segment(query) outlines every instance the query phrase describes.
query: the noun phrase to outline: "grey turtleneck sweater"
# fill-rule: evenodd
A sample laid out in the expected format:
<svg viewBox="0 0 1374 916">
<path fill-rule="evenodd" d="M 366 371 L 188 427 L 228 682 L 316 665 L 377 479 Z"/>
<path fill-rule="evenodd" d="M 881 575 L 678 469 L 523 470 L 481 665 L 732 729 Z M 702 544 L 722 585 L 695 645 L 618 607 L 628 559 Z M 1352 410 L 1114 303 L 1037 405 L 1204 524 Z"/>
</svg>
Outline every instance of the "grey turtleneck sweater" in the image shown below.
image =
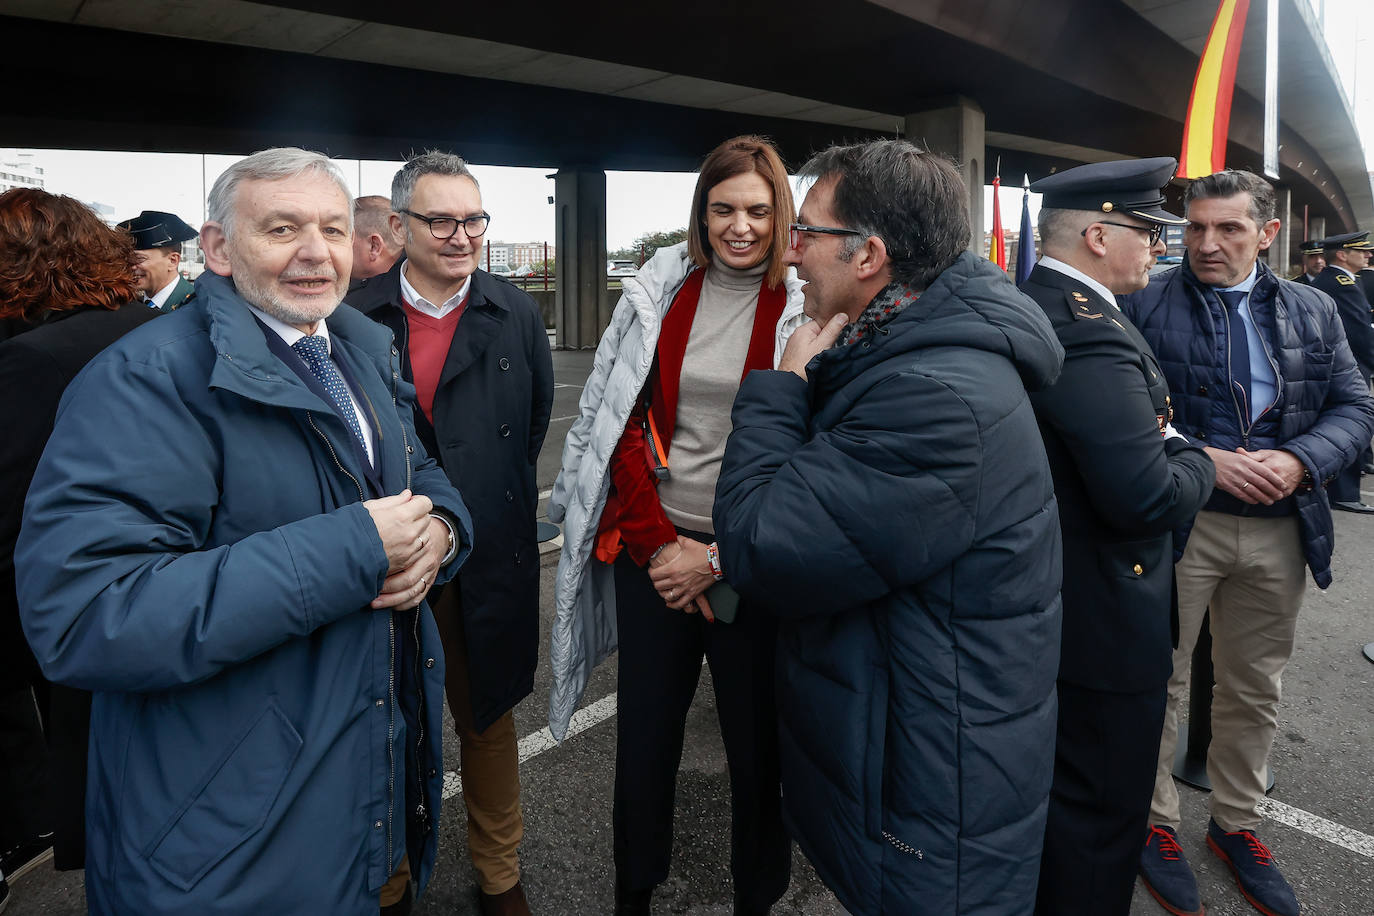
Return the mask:
<svg viewBox="0 0 1374 916">
<path fill-rule="evenodd" d="M 667 518 L 677 527 L 714 534 L 711 515 L 719 470 L 731 424 L 731 410 L 740 382 L 752 332 L 761 285 L 768 268 L 768 261 L 744 271 L 726 267 L 714 260 L 707 269 L 684 356 L 680 377 L 676 423 L 668 454 L 671 477 L 659 486 L 658 494 Z"/>
</svg>

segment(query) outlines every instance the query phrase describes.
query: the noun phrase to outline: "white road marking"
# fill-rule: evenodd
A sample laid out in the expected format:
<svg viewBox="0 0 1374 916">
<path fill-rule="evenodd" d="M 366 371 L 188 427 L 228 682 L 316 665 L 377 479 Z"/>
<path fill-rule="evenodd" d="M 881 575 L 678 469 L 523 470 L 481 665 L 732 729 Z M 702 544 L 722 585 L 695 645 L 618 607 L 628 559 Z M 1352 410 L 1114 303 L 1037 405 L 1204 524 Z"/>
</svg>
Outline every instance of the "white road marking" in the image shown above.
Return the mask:
<svg viewBox="0 0 1374 916">
<path fill-rule="evenodd" d="M 555 389 L 562 388 L 582 388 L 585 386 L 580 385 L 565 383 L 555 383 Z"/>
<path fill-rule="evenodd" d="M 553 491 L 552 488 L 539 491 L 537 498 L 541 500 L 550 497 Z"/>
<path fill-rule="evenodd" d="M 1260 801 L 1259 810 L 1265 817 L 1365 857 L 1374 859 L 1374 837 L 1359 831 L 1271 798 L 1266 798 Z M 611 694 L 575 712 L 571 718 L 565 740 L 610 718 L 617 711 L 617 693 Z M 547 726 L 519 741 L 519 762 L 523 762 L 558 746 Z M 461 776 L 457 773 L 450 771 L 444 774 L 443 798 L 447 800 L 462 792 Z"/>
<path fill-rule="evenodd" d="M 575 419 L 580 415 L 566 415 L 568 416 L 557 417 L 551 418 L 549 422 L 551 423 L 567 421 Z"/>
<path fill-rule="evenodd" d="M 1270 798 L 1264 798 L 1259 805 L 1259 813 L 1273 820 L 1368 858 L 1374 859 L 1374 837 L 1303 810 L 1288 805 Z"/>
<path fill-rule="evenodd" d="M 570 739 L 581 732 L 597 725 L 615 715 L 617 708 L 617 693 L 612 693 L 575 712 L 571 717 L 565 740 Z M 518 746 L 520 763 L 558 746 L 548 728 L 544 727 L 520 740 Z M 444 773 L 443 798 L 447 800 L 462 792 L 462 785 L 460 773 L 448 771 Z"/>
</svg>

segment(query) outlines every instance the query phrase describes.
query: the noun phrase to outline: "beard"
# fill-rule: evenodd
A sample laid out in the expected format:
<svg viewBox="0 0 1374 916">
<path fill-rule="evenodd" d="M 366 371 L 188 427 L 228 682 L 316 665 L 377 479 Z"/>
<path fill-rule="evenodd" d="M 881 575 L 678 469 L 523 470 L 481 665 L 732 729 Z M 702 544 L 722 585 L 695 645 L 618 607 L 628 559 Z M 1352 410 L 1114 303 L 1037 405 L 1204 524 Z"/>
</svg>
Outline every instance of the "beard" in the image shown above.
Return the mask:
<svg viewBox="0 0 1374 916">
<path fill-rule="evenodd" d="M 259 283 L 251 271 L 235 271 L 232 275 L 235 288 L 245 300 L 273 317 L 289 325 L 308 325 L 327 318 L 337 309 L 347 291 L 347 280 L 339 278 L 331 265 L 326 264 L 317 269 L 305 270 L 289 270 L 279 275 L 276 280 L 282 282 L 305 277 L 326 278 L 334 283 L 335 295 L 318 301 L 306 303 L 294 303 L 285 300 L 278 290 Z"/>
</svg>

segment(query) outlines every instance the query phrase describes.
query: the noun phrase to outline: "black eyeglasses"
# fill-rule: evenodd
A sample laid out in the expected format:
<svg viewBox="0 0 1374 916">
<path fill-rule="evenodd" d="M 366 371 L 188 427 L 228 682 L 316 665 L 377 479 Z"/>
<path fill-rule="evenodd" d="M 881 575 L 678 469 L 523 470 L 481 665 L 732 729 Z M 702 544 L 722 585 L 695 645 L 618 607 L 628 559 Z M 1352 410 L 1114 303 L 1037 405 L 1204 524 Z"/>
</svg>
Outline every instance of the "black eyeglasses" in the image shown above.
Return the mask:
<svg viewBox="0 0 1374 916">
<path fill-rule="evenodd" d="M 487 230 L 491 217 L 486 213 L 464 219 L 449 217 L 427 217 L 407 209 L 400 211 L 427 224 L 433 237 L 439 240 L 447 240 L 456 235 L 460 224 L 468 239 L 474 239 L 483 236 Z"/>
<path fill-rule="evenodd" d="M 793 222 L 789 227 L 789 248 L 796 248 L 800 244 L 802 233 L 811 233 L 840 236 L 862 236 L 866 234 L 855 229 L 812 226 Z"/>
<path fill-rule="evenodd" d="M 1164 230 L 1164 225 L 1156 223 L 1147 227 L 1113 222 L 1109 221 L 1096 221 L 1096 223 L 1141 231 L 1147 233 L 1149 246 L 1153 247 L 1161 238 Z M 1086 237 L 1086 227 L 1080 234 Z"/>
</svg>

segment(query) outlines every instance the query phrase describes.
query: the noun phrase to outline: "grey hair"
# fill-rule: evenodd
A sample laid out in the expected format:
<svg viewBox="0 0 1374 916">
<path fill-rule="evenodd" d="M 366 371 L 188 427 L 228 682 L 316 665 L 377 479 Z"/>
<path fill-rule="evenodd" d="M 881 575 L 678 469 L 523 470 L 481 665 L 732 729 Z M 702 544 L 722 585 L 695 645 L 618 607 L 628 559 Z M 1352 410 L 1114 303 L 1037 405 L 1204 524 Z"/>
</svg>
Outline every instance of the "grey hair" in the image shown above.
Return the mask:
<svg viewBox="0 0 1374 916">
<path fill-rule="evenodd" d="M 207 221 L 218 223 L 227 240 L 232 238 L 236 191 L 244 180 L 276 181 L 294 177 L 307 173 L 315 173 L 331 179 L 341 191 L 346 199 L 351 199 L 352 193 L 337 165 L 325 155 L 295 147 L 280 147 L 259 151 L 233 164 L 216 179 L 207 199 Z M 352 208 L 348 212 L 349 230 L 352 231 Z"/>
<path fill-rule="evenodd" d="M 454 154 L 436 150 L 428 150 L 410 158 L 394 176 L 391 188 L 391 205 L 393 210 L 399 212 L 409 208 L 418 179 L 429 174 L 467 178 L 480 189 L 480 185 L 462 158 Z"/>
<path fill-rule="evenodd" d="M 885 242 L 894 280 L 923 291 L 960 256 L 967 246 L 970 234 L 966 189 L 958 168 L 948 158 L 922 149 L 905 140 L 883 140 L 862 144 L 832 147 L 814 156 L 799 172 L 800 176 L 818 181 L 834 178 L 831 209 L 843 226 L 865 233 L 863 238 L 849 237 L 839 257 L 848 260 L 870 235 Z"/>
<path fill-rule="evenodd" d="M 1184 200 L 1186 213 L 1187 206 L 1194 200 L 1232 197 L 1239 194 L 1250 195 L 1249 215 L 1259 228 L 1276 217 L 1276 198 L 1274 188 L 1268 181 L 1249 171 L 1228 169 L 1193 181 L 1186 190 Z"/>
<path fill-rule="evenodd" d="M 1073 236 L 1098 219 L 1098 215 L 1093 212 L 1080 210 L 1042 207 L 1037 218 L 1037 227 L 1041 241 L 1042 249 L 1071 245 Z"/>
<path fill-rule="evenodd" d="M 393 211 L 387 198 L 379 195 L 370 195 L 356 198 L 353 209 L 355 233 L 360 235 L 375 233 L 381 237 L 389 252 L 399 252 L 404 246 L 403 242 L 393 230 L 390 223 L 390 217 Z"/>
</svg>

